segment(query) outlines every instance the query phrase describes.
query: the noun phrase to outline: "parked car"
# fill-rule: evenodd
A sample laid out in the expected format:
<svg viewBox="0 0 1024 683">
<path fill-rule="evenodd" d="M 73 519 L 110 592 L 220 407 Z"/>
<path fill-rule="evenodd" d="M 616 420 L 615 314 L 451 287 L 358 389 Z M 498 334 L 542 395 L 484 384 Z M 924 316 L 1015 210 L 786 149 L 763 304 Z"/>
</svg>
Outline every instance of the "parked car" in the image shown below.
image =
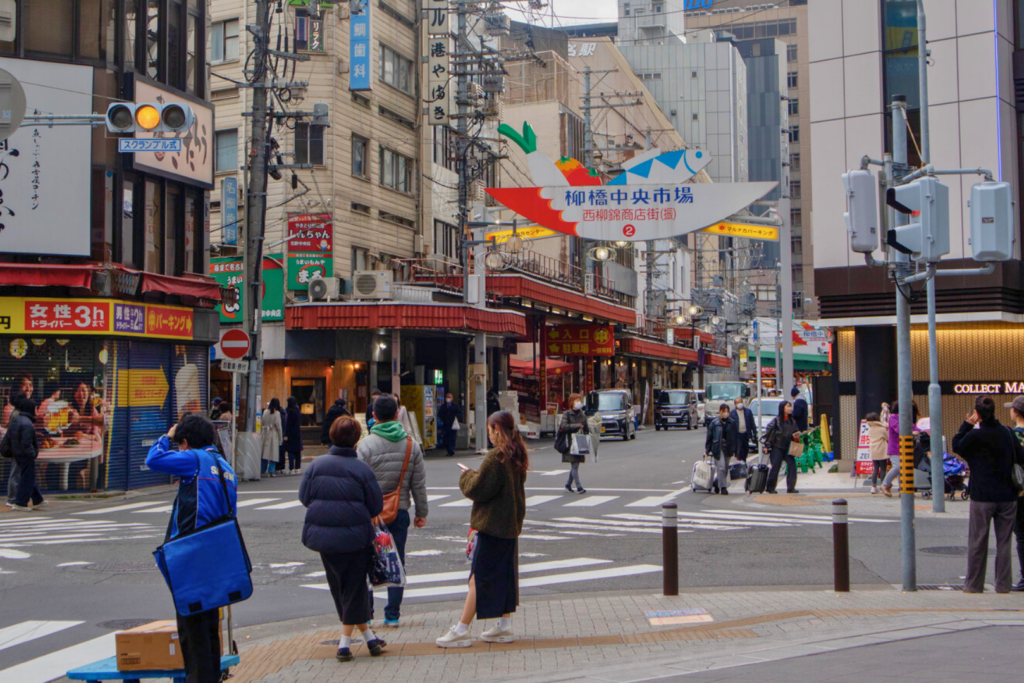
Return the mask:
<svg viewBox="0 0 1024 683">
<path fill-rule="evenodd" d="M 695 391 L 683 389 L 668 389 L 660 392 L 656 401 L 654 417 L 656 431 L 677 427 L 692 430 L 697 426 L 697 399 Z"/>
<path fill-rule="evenodd" d="M 700 426 L 706 426 L 707 422 L 706 421 L 705 408 L 706 402 L 704 390 L 694 390 L 696 395 L 697 405 L 697 424 Z"/>
<path fill-rule="evenodd" d="M 600 437 L 621 436 L 623 440 L 636 439 L 636 431 L 635 414 L 629 391 L 618 389 L 594 391 L 587 395 L 585 411 L 589 415 L 599 415 L 601 419 Z"/>
<path fill-rule="evenodd" d="M 751 401 L 749 406 L 754 416 L 754 419 L 758 426 L 758 432 L 759 438 L 762 438 L 768 425 L 778 414 L 779 406 L 785 399 L 781 397 L 774 397 L 768 398 L 766 397 L 761 399 L 755 399 Z M 759 445 L 752 442 L 749 447 L 750 452 L 757 452 Z M 759 418 L 759 408 L 761 413 Z"/>
</svg>

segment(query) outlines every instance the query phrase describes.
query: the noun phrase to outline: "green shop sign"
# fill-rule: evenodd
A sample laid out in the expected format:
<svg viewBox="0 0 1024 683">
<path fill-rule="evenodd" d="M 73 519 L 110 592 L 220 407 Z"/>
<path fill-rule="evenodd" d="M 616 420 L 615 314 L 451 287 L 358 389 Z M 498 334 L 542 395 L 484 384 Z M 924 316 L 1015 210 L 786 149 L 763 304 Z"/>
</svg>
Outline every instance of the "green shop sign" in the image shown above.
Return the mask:
<svg viewBox="0 0 1024 683">
<path fill-rule="evenodd" d="M 288 289 L 295 291 L 307 291 L 312 277 L 322 277 L 326 278 L 333 277 L 333 254 L 303 253 L 289 253 L 288 258 Z"/>
<path fill-rule="evenodd" d="M 210 259 L 210 274 L 220 286 L 235 288 L 238 293 L 236 304 L 218 306 L 221 324 L 241 323 L 243 319 L 243 309 L 246 291 L 242 284 L 244 277 L 243 257 L 224 257 Z M 263 258 L 263 275 L 261 284 L 263 293 L 261 304 L 262 321 L 267 322 L 283 321 L 284 317 L 284 276 L 282 255 L 270 255 Z"/>
</svg>

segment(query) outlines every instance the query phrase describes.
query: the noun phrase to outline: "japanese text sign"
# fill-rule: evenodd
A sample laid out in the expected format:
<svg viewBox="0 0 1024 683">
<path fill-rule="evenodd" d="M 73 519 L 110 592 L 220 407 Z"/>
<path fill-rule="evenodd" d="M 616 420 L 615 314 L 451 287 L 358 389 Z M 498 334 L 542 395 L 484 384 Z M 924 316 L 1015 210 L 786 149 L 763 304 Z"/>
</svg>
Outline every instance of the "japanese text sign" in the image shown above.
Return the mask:
<svg viewBox="0 0 1024 683">
<path fill-rule="evenodd" d="M 547 355 L 562 356 L 613 356 L 615 351 L 613 326 L 605 325 L 555 325 L 547 328 L 544 341 Z"/>
<path fill-rule="evenodd" d="M 371 90 L 372 58 L 372 46 L 371 4 L 369 0 L 353 0 L 351 4 L 350 17 L 350 58 L 349 91 Z"/>
<path fill-rule="evenodd" d="M 437 35 L 442 35 L 446 36 L 450 34 L 450 24 L 448 0 L 425 0 L 424 5 L 424 17 L 427 29 L 427 34 L 432 36 Z"/>
<path fill-rule="evenodd" d="M 287 231 L 289 250 L 296 252 L 319 253 L 333 253 L 333 227 L 331 214 L 295 214 L 288 217 Z"/>
<path fill-rule="evenodd" d="M 303 291 L 308 290 L 310 281 L 315 277 L 321 277 L 328 278 L 333 276 L 333 258 L 330 254 L 326 255 L 311 253 L 288 253 L 288 289 L 295 291 Z"/>
<path fill-rule="evenodd" d="M 234 288 L 237 292 L 237 303 L 219 305 L 220 322 L 226 324 L 242 322 L 242 312 L 248 288 L 241 286 L 244 279 L 244 267 L 241 256 L 210 259 L 210 274 L 221 287 Z M 282 257 L 278 255 L 270 255 L 263 258 L 262 279 L 263 296 L 261 304 L 261 318 L 264 322 L 283 321 L 284 279 Z"/>
<path fill-rule="evenodd" d="M 222 210 L 221 214 L 222 224 L 222 230 L 221 237 L 224 244 L 237 245 L 238 241 L 238 177 L 227 177 L 221 180 L 221 192 Z"/>
<path fill-rule="evenodd" d="M 427 93 L 428 121 L 430 125 L 447 125 L 449 121 L 451 92 L 450 67 L 451 40 L 448 35 L 442 36 L 429 36 L 426 42 L 428 71 L 427 82 Z"/>
<path fill-rule="evenodd" d="M 193 312 L 190 308 L 144 304 L 134 304 L 108 299 L 69 299 L 2 297 L 0 301 L 0 333 L 23 334 L 27 333 L 73 335 L 92 334 L 138 336 L 189 340 L 193 338 Z"/>
</svg>

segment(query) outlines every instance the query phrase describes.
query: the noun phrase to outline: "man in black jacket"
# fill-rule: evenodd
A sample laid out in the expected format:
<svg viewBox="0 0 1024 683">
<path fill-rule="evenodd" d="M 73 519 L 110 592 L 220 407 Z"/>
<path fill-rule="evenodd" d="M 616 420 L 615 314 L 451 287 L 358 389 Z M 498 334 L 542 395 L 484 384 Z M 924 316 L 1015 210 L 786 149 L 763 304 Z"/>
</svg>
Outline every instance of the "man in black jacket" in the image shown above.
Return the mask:
<svg viewBox="0 0 1024 683">
<path fill-rule="evenodd" d="M 730 418 L 735 426 L 735 440 L 733 448 L 733 454 L 738 460 L 746 462 L 751 442 L 757 444 L 758 437 L 757 432 L 757 425 L 752 410 L 744 405 L 743 397 L 737 397 L 735 401 L 735 407 L 730 414 Z"/>
<path fill-rule="evenodd" d="M 809 409 L 807 401 L 800 396 L 800 387 L 794 386 L 791 391 L 791 395 L 793 399 L 793 405 L 792 418 L 796 424 L 799 431 L 804 432 L 808 431 L 809 421 Z"/>
<path fill-rule="evenodd" d="M 719 408 L 719 414 L 708 428 L 705 447 L 706 454 L 714 459 L 717 471 L 717 479 L 716 492 L 724 495 L 728 495 L 729 471 L 729 460 L 736 440 L 735 433 L 735 424 L 730 417 L 729 407 L 726 403 L 722 403 Z"/>
<path fill-rule="evenodd" d="M 984 589 L 990 520 L 994 523 L 996 542 L 995 587 L 997 594 L 1010 592 L 1012 580 L 1011 542 L 1015 521 L 1018 492 L 1013 483 L 1012 473 L 1014 463 L 1024 465 L 1024 450 L 1010 431 L 995 418 L 995 403 L 989 395 L 976 398 L 975 410 L 969 415 L 952 441 L 953 450 L 968 463 L 970 470 L 970 508 L 968 550 L 968 565 L 964 588 L 964 593 L 982 593 Z"/>
<path fill-rule="evenodd" d="M 338 398 L 328 410 L 323 421 L 321 439 L 321 444 L 329 446 L 332 444 L 329 436 L 331 427 L 336 419 L 342 416 L 349 415 L 347 408 L 347 403 L 343 398 Z"/>
<path fill-rule="evenodd" d="M 38 489 L 35 470 L 39 449 L 38 438 L 34 422 L 36 409 L 35 403 L 22 392 L 12 398 L 10 402 L 18 412 L 8 426 L 7 434 L 14 460 L 21 471 L 15 499 L 11 506 L 13 510 L 25 512 L 33 509 L 27 506 L 31 500 L 33 507 L 38 508 L 46 504 Z"/>
</svg>

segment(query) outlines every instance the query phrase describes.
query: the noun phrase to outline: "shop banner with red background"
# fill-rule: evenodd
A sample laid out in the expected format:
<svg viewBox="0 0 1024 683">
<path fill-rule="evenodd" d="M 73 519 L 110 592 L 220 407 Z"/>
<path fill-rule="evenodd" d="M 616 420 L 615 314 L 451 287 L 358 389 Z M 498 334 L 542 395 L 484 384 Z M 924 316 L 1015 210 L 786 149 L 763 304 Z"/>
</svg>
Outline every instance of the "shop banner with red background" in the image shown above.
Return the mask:
<svg viewBox="0 0 1024 683">
<path fill-rule="evenodd" d="M 613 326 L 607 325 L 553 325 L 548 327 L 545 336 L 546 351 L 548 355 L 559 356 L 613 356 L 615 351 Z"/>
</svg>

